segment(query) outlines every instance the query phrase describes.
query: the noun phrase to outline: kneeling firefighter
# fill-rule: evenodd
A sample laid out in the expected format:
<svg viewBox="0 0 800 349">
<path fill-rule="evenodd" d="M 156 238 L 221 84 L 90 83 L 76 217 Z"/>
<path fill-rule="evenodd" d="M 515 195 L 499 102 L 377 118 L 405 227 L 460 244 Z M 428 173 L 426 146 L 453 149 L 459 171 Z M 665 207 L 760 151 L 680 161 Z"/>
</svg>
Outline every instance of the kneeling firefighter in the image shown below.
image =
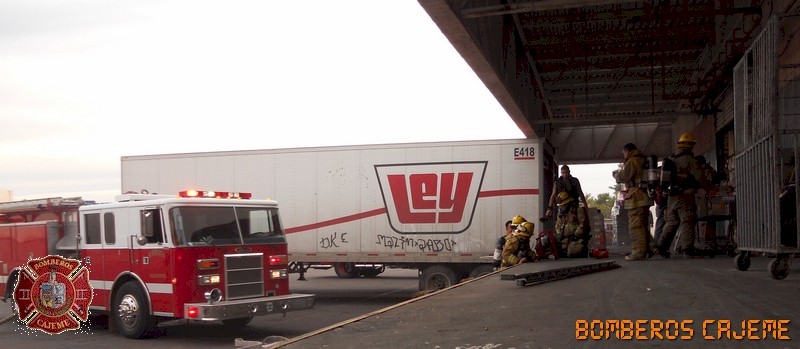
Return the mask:
<svg viewBox="0 0 800 349">
<path fill-rule="evenodd" d="M 572 258 L 588 256 L 588 242 L 591 237 L 586 208 L 580 206 L 576 198 L 572 196 L 567 192 L 560 192 L 557 196 L 558 201 L 557 206 L 556 235 L 556 240 L 559 256 Z"/>
<path fill-rule="evenodd" d="M 535 254 L 532 250 L 530 244 L 530 240 L 534 230 L 534 224 L 530 222 L 524 222 L 517 226 L 515 231 L 506 238 L 506 242 L 502 251 L 502 267 L 508 267 L 535 260 Z"/>
<path fill-rule="evenodd" d="M 514 232 L 519 225 L 527 221 L 523 216 L 517 215 L 507 222 L 505 231 L 501 235 L 498 239 L 496 243 L 495 250 L 493 256 L 493 266 L 498 269 L 501 265 L 502 259 L 502 251 L 506 243 L 507 238 Z"/>
</svg>

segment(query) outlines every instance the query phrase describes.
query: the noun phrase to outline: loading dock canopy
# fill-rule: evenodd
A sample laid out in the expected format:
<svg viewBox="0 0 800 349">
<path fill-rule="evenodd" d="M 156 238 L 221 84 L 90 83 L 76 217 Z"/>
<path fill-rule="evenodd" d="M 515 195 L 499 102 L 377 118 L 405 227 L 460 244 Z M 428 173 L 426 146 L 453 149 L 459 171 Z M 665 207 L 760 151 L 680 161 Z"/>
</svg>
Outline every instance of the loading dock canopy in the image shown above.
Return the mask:
<svg viewBox="0 0 800 349">
<path fill-rule="evenodd" d="M 422 6 L 526 135 L 549 138 L 561 162 L 580 163 L 619 162 L 622 145 L 631 141 L 646 153 L 662 157 L 671 154 L 678 133 L 692 130 L 704 117 L 715 117 L 720 111 L 721 100 L 731 83 L 732 69 L 771 14 L 791 10 L 781 1 L 718 1 L 684 0 L 661 1 L 573 0 L 505 1 L 495 0 L 418 0 Z"/>
</svg>

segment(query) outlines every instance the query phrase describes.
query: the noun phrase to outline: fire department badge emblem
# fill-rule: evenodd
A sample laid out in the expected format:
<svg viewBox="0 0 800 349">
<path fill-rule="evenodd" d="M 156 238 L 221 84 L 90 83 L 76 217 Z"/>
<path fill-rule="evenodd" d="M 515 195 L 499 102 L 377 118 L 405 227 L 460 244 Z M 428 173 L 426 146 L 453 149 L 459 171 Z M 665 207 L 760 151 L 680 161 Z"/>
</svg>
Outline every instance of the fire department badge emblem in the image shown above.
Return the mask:
<svg viewBox="0 0 800 349">
<path fill-rule="evenodd" d="M 60 256 L 48 256 L 43 258 L 29 260 L 20 273 L 19 278 L 14 290 L 14 299 L 18 312 L 19 319 L 30 328 L 40 330 L 50 334 L 57 334 L 65 331 L 78 329 L 82 322 L 88 321 L 89 312 L 88 308 L 93 296 L 93 291 L 89 281 L 88 269 L 77 260 L 64 258 Z"/>
</svg>

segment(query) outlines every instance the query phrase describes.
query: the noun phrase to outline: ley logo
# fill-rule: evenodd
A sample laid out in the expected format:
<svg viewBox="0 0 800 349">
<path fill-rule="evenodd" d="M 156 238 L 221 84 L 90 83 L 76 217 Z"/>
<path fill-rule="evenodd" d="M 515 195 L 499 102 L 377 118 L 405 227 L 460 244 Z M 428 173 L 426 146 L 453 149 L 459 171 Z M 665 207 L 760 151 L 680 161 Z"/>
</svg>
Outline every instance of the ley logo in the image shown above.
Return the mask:
<svg viewBox="0 0 800 349">
<path fill-rule="evenodd" d="M 87 321 L 89 313 L 88 308 L 93 296 L 93 291 L 89 281 L 88 269 L 77 260 L 64 258 L 60 256 L 49 256 L 42 258 L 29 260 L 20 273 L 14 291 L 14 301 L 19 313 L 19 319 L 29 327 L 43 331 L 50 334 L 57 334 L 65 331 L 78 329 L 81 322 Z"/>
<path fill-rule="evenodd" d="M 374 165 L 392 229 L 401 234 L 455 234 L 463 232 L 470 227 L 485 172 L 487 161 L 479 162 L 462 162 Z"/>
</svg>

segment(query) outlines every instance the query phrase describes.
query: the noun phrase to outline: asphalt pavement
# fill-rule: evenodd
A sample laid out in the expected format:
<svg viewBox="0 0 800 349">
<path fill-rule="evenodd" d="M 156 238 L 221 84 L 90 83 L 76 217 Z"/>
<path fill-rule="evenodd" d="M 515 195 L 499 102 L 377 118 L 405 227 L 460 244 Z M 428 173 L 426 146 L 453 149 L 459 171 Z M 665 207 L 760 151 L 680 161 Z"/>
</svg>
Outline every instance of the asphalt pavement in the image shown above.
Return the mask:
<svg viewBox="0 0 800 349">
<path fill-rule="evenodd" d="M 733 258 L 722 256 L 714 258 L 655 258 L 645 261 L 626 262 L 619 253 L 611 256 L 620 268 L 529 286 L 519 286 L 513 281 L 501 280 L 501 275 L 520 274 L 597 261 L 593 259 L 547 261 L 524 264 L 331 326 L 284 342 L 282 348 L 477 348 L 483 349 L 544 348 L 800 348 L 800 278 L 796 272 L 781 281 L 772 279 L 767 271 L 769 257 L 752 257 L 750 270 L 737 271 Z"/>
</svg>

